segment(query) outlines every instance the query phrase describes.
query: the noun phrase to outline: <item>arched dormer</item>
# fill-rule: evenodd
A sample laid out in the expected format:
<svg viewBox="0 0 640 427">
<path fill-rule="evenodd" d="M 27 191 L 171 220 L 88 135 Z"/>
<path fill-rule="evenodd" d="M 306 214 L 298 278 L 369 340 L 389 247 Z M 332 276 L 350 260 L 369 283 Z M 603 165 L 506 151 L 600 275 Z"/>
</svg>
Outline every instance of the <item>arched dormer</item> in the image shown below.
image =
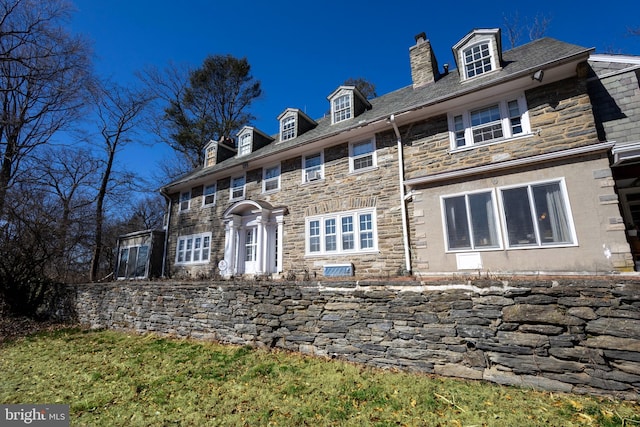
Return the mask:
<svg viewBox="0 0 640 427">
<path fill-rule="evenodd" d="M 331 123 L 335 124 L 358 116 L 367 110 L 372 108 L 371 104 L 357 87 L 353 86 L 340 86 L 326 98 L 330 101 L 331 111 Z"/>
<path fill-rule="evenodd" d="M 284 112 L 279 115 L 277 119 L 279 120 L 280 124 L 279 140 L 280 142 L 295 138 L 316 127 L 317 123 L 303 112 L 301 110 L 292 108 L 287 108 Z"/>
<path fill-rule="evenodd" d="M 460 80 L 465 81 L 495 71 L 500 70 L 502 66 L 502 56 L 501 33 L 500 29 L 477 29 L 472 31 L 455 45 L 452 48 L 455 61 L 460 74 Z"/>
<path fill-rule="evenodd" d="M 273 138 L 260 131 L 256 128 L 249 126 L 244 126 L 237 134 L 238 141 L 237 156 L 239 157 L 247 155 L 269 144 L 274 140 Z"/>
</svg>

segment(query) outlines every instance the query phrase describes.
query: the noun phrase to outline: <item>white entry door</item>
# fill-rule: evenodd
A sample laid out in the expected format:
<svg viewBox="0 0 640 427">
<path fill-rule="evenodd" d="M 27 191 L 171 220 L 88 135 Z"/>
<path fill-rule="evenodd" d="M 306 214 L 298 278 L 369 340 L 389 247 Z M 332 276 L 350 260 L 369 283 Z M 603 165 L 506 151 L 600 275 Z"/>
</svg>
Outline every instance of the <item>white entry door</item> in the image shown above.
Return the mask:
<svg viewBox="0 0 640 427">
<path fill-rule="evenodd" d="M 257 238 L 257 226 L 252 226 L 248 227 L 244 230 L 244 245 L 243 249 L 244 259 L 244 274 L 254 274 L 258 271 L 257 258 L 258 245 Z"/>
</svg>

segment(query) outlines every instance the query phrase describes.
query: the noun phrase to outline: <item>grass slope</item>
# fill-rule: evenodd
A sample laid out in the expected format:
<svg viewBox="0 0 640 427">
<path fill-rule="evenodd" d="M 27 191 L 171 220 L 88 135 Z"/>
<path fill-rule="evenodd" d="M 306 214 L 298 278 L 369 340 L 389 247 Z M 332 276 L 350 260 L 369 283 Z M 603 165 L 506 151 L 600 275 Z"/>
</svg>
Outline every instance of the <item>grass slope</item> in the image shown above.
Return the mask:
<svg viewBox="0 0 640 427">
<path fill-rule="evenodd" d="M 636 402 L 621 402 L 610 399 L 541 392 L 470 381 L 442 378 L 410 373 L 382 371 L 339 361 L 213 343 L 135 335 L 119 332 L 64 329 L 7 341 L 0 346 L 0 403 L 61 403 L 70 405 L 71 426 L 384 426 L 640 426 L 640 405 Z"/>
</svg>

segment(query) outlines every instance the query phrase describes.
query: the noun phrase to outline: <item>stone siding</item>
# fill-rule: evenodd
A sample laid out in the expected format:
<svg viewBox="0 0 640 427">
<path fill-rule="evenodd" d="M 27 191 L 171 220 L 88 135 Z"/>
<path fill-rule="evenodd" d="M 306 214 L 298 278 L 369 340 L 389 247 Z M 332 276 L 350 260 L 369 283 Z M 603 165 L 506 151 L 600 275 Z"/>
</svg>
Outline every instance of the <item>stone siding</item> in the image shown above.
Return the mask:
<svg viewBox="0 0 640 427">
<path fill-rule="evenodd" d="M 283 277 L 304 272 L 312 277 L 322 274 L 322 265 L 329 263 L 352 263 L 359 277 L 384 277 L 395 276 L 402 270 L 404 263 L 404 249 L 402 245 L 402 221 L 400 208 L 396 142 L 392 131 L 376 135 L 377 168 L 355 173 L 349 171 L 349 150 L 347 142 L 324 149 L 324 179 L 307 183 L 302 183 L 302 156 L 285 159 L 281 163 L 281 190 L 262 193 L 262 168 L 246 171 L 245 199 L 266 201 L 274 206 L 286 206 L 289 212 L 284 218 L 284 238 Z M 217 262 L 224 257 L 224 231 L 223 212 L 234 203 L 229 200 L 230 178 L 217 180 L 216 205 L 209 207 L 202 207 L 203 186 L 193 187 L 190 211 L 179 213 L 179 194 L 172 194 L 173 207 L 167 253 L 168 273 L 173 277 L 215 277 Z M 370 207 L 376 208 L 379 253 L 373 254 L 358 254 L 305 257 L 305 220 L 307 216 L 360 209 Z M 177 237 L 209 231 L 213 233 L 210 263 L 200 265 L 178 266 L 174 264 L 176 251 Z"/>
<path fill-rule="evenodd" d="M 77 315 L 81 323 L 93 328 L 107 328 L 281 349 L 319 356 L 332 357 L 373 366 L 487 381 L 554 391 L 611 395 L 627 399 L 637 399 L 640 388 L 640 280 L 605 278 L 573 278 L 500 281 L 483 278 L 477 280 L 360 282 L 310 282 L 235 281 L 186 283 L 176 282 L 139 282 L 75 285 Z"/>
<path fill-rule="evenodd" d="M 525 95 L 529 111 L 529 119 L 532 132 L 531 136 L 507 140 L 503 142 L 481 145 L 467 149 L 451 151 L 446 114 L 430 118 L 424 121 L 400 128 L 406 145 L 405 152 L 406 165 L 405 172 L 407 179 L 516 159 L 597 143 L 598 139 L 585 79 L 574 78 L 558 82 L 527 91 Z"/>
</svg>

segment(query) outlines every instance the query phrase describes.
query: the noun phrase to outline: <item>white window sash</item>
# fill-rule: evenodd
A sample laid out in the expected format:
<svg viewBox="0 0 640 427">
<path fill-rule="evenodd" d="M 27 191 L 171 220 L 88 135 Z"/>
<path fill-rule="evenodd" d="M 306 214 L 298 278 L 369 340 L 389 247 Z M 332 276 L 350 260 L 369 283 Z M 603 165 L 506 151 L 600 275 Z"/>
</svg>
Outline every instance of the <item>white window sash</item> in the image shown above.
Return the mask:
<svg viewBox="0 0 640 427">
<path fill-rule="evenodd" d="M 203 233 L 199 234 L 184 236 L 180 236 L 178 239 L 176 249 L 176 265 L 200 264 L 207 263 L 210 257 L 211 241 L 211 233 Z"/>
<path fill-rule="evenodd" d="M 528 110 L 525 97 L 521 94 L 514 94 L 514 95 L 502 98 L 495 102 L 470 106 L 467 110 L 450 113 L 448 117 L 448 124 L 450 139 L 450 149 L 453 151 L 473 148 L 485 145 L 499 143 L 512 139 L 530 135 L 530 127 Z M 500 112 L 500 119 L 476 125 L 472 125 L 471 120 L 471 113 L 490 107 L 497 104 Z M 502 136 L 477 142 L 474 141 L 474 130 L 484 129 L 488 130 L 491 126 L 500 125 Z M 509 104 L 512 100 L 517 102 L 518 111 L 520 115 L 516 117 L 509 110 Z M 520 133 L 514 133 L 514 128 L 520 129 Z M 519 124 L 514 126 L 514 120 L 519 120 Z"/>
<path fill-rule="evenodd" d="M 375 210 L 368 209 L 364 210 L 352 211 L 306 218 L 306 229 L 305 234 L 306 238 L 305 249 L 306 255 L 341 255 L 377 252 L 378 246 L 377 225 Z M 348 225 L 346 231 L 344 225 Z M 345 248 L 348 244 L 351 248 Z M 370 216 L 370 220 L 365 219 Z M 345 221 L 346 217 L 350 219 Z"/>
</svg>

